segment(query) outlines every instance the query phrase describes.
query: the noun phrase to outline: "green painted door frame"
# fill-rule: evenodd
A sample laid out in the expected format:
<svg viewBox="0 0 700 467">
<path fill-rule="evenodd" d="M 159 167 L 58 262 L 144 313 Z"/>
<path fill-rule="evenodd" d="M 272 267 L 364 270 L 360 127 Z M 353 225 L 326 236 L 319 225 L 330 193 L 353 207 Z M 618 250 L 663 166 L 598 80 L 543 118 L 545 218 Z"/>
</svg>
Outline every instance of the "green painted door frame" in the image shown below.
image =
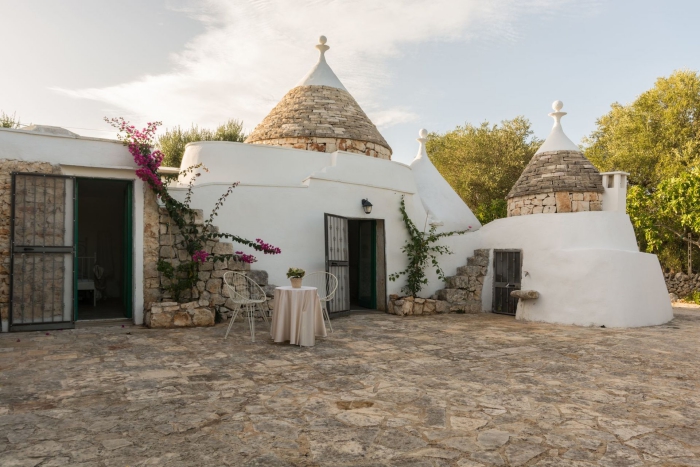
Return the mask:
<svg viewBox="0 0 700 467">
<path fill-rule="evenodd" d="M 124 209 L 123 255 L 124 254 L 123 266 L 124 274 L 122 299 L 126 318 L 132 318 L 133 304 L 133 183 L 131 180 L 126 186 L 125 192 Z"/>
</svg>

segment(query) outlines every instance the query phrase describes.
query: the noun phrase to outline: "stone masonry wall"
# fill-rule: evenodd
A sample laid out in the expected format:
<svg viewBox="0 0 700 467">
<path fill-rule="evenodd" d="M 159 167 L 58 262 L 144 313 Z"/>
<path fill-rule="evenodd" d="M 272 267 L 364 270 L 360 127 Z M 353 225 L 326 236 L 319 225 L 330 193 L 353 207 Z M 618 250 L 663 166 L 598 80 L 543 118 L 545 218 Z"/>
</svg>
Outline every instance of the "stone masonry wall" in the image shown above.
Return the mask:
<svg viewBox="0 0 700 467">
<path fill-rule="evenodd" d="M 450 311 L 468 313 L 480 313 L 482 310 L 482 293 L 484 281 L 488 271 L 490 250 L 486 249 L 478 249 L 474 251 L 474 256 L 468 258 L 466 266 L 458 267 L 456 276 L 447 277 L 445 282 L 446 288 L 437 292 L 437 298 L 448 302 L 450 306 Z"/>
<path fill-rule="evenodd" d="M 268 275 L 266 271 L 250 269 L 250 264 L 231 260 L 215 261 L 208 261 L 200 265 L 199 279 L 193 291 L 184 291 L 180 299 L 195 301 L 199 307 L 209 307 L 217 312 L 217 320 L 224 320 L 231 316 L 234 305 L 230 297 L 228 289 L 223 283 L 223 275 L 232 270 L 248 276 L 262 287 L 268 298 L 267 307 L 271 310 L 273 306 L 273 298 L 275 286 L 268 284 Z M 167 261 L 176 266 L 189 258 L 187 250 L 176 247 L 182 239 L 178 228 L 171 220 L 165 209 L 161 207 L 159 211 L 159 258 Z M 209 240 L 203 249 L 210 254 L 234 254 L 234 248 L 232 243 L 217 240 Z M 159 287 L 162 291 L 161 296 L 164 301 L 170 300 L 169 292 L 165 291 L 168 279 L 159 274 Z M 204 224 L 202 210 L 195 210 L 194 225 L 203 228 Z"/>
<path fill-rule="evenodd" d="M 365 142 L 351 139 L 318 137 L 288 137 L 282 138 L 251 142 L 254 144 L 260 144 L 280 146 L 284 147 L 330 153 L 337 151 L 337 150 L 366 155 L 372 157 L 388 160 L 390 160 L 392 154 L 390 150 L 378 144 L 370 142 Z"/>
<path fill-rule="evenodd" d="M 529 194 L 508 199 L 508 217 L 514 216 L 544 213 L 556 213 L 592 211 L 602 211 L 602 193 L 592 192 L 556 192 L 552 193 Z"/>
<path fill-rule="evenodd" d="M 675 294 L 679 299 L 683 299 L 689 296 L 695 291 L 700 291 L 700 274 L 693 274 L 689 275 L 681 272 L 675 273 L 669 272 L 664 274 L 665 281 L 669 294 Z"/>
<path fill-rule="evenodd" d="M 9 316 L 10 280 L 11 192 L 11 172 L 60 174 L 60 167 L 44 162 L 30 162 L 14 160 L 0 160 L 0 300 L 0 314 L 3 320 L 7 320 Z M 31 266 L 35 270 L 50 271 L 54 272 L 54 281 L 62 281 L 63 267 L 63 259 L 59 262 L 47 262 L 37 257 Z M 27 297 L 36 292 L 46 293 L 46 282 L 42 286 L 42 290 L 34 291 L 34 281 L 21 282 L 15 281 L 16 292 L 28 292 Z M 51 298 L 51 302 L 56 302 L 61 305 L 50 311 L 62 314 L 62 287 L 54 287 L 52 283 L 49 291 L 53 290 L 61 296 Z M 63 228 L 53 229 L 56 234 L 64 235 Z M 25 213 L 17 212 L 18 216 L 26 215 L 33 216 L 37 213 Z M 42 191 L 47 186 L 40 186 L 37 190 Z M 39 184 L 43 184 L 42 179 L 38 179 Z M 53 189 L 53 183 L 48 189 Z M 61 197 L 56 192 L 56 198 Z"/>
<path fill-rule="evenodd" d="M 390 295 L 387 312 L 401 316 L 412 315 L 429 315 L 449 312 L 462 313 L 480 313 L 482 309 L 482 294 L 484 279 L 488 271 L 490 249 L 476 249 L 473 257 L 467 258 L 467 265 L 457 268 L 457 274 L 446 278 L 445 284 L 446 288 L 439 291 L 428 299 L 416 297 L 403 297 L 396 295 Z"/>
<path fill-rule="evenodd" d="M 275 141 L 300 138 L 299 142 L 308 137 L 351 140 L 372 143 L 378 146 L 382 146 L 391 153 L 389 145 L 351 95 L 345 90 L 327 86 L 307 85 L 296 87 L 289 91 L 246 139 L 247 143 L 271 144 Z"/>
</svg>

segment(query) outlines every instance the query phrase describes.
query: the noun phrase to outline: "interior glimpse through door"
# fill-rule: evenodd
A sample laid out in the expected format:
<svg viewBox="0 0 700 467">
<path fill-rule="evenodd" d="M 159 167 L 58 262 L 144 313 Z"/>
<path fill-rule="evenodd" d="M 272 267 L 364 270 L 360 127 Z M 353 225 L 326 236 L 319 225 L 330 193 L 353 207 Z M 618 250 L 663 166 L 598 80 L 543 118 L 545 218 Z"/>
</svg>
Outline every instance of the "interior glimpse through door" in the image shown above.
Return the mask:
<svg viewBox="0 0 700 467">
<path fill-rule="evenodd" d="M 358 259 L 357 264 L 358 288 L 357 303 L 360 307 L 372 309 L 376 309 L 376 221 L 372 220 L 362 221 L 358 221 L 358 246 L 357 251 Z"/>
</svg>

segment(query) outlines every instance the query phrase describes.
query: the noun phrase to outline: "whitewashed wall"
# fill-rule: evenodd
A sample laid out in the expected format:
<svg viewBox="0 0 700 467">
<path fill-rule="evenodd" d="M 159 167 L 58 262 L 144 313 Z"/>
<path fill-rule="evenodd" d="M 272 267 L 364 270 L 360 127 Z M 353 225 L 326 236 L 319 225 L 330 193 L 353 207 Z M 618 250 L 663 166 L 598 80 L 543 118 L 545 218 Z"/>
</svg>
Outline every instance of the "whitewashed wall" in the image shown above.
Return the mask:
<svg viewBox="0 0 700 467">
<path fill-rule="evenodd" d="M 135 324 L 143 324 L 143 261 L 144 203 L 144 184 L 135 175 L 136 166 L 127 148 L 119 141 L 94 138 L 72 137 L 44 134 L 37 134 L 21 130 L 0 129 L 0 159 L 9 159 L 27 161 L 40 161 L 60 166 L 62 174 L 83 177 L 108 178 L 134 181 L 133 232 L 133 246 L 134 250 L 133 265 L 133 311 L 132 315 Z"/>
<path fill-rule="evenodd" d="M 346 153 L 325 154 L 284 148 L 246 145 L 237 143 L 195 143 L 187 146 L 183 167 L 202 163 L 210 169 L 197 181 L 193 203 L 196 208 L 210 209 L 230 181 L 241 180 L 216 222 L 222 229 L 252 239 L 260 237 L 282 249 L 283 254 L 278 256 L 257 255 L 260 261 L 253 267 L 268 270 L 272 284 L 287 284 L 285 273 L 288 267 L 300 267 L 310 271 L 324 269 L 324 212 L 352 218 L 385 220 L 387 272 L 391 273 L 405 268 L 406 258 L 400 250 L 408 236 L 398 211 L 400 196 L 405 195 L 409 214 L 419 227 L 424 227 L 426 216 L 410 169 L 402 164 Z M 523 250 L 523 289 L 537 290 L 542 295 L 539 300 L 523 302 L 517 317 L 521 319 L 582 325 L 641 326 L 664 323 L 673 317 L 659 263 L 655 256 L 639 253 L 629 217 L 622 212 L 583 212 L 522 216 L 497 220 L 474 232 L 444 240 L 455 254 L 441 257 L 441 264 L 447 275 L 454 275 L 476 248 Z M 429 268 L 429 283 L 421 295 L 429 296 L 445 286 Z M 489 271 L 484 290 L 484 311 L 490 310 L 493 271 Z M 372 215 L 363 214 L 360 201 L 367 197 L 374 205 Z M 399 293 L 404 281 L 387 283 L 388 294 Z M 454 226 L 456 219 L 444 219 Z"/>
<path fill-rule="evenodd" d="M 299 267 L 308 271 L 325 270 L 325 246 L 324 213 L 359 219 L 385 219 L 387 269 L 389 273 L 403 269 L 407 261 L 399 249 L 408 237 L 399 212 L 400 197 L 405 196 L 408 211 L 414 219 L 425 219 L 426 214 L 415 194 L 415 185 L 410 168 L 402 164 L 350 153 L 322 153 L 277 147 L 234 143 L 205 143 L 188 144 L 182 164 L 182 169 L 201 163 L 209 169 L 197 180 L 192 206 L 205 210 L 205 218 L 231 181 L 241 181 L 214 222 L 223 230 L 252 240 L 260 238 L 282 249 L 282 254 L 276 256 L 255 254 L 259 261 L 252 267 L 268 271 L 270 282 L 279 285 L 287 284 L 286 272 L 289 267 Z M 362 198 L 368 198 L 374 207 L 370 216 L 364 213 L 361 204 Z M 402 282 L 387 282 L 388 293 L 398 293 Z M 240 247 L 242 251 L 255 253 L 250 248 Z M 184 192 L 180 191 L 178 196 L 183 198 Z"/>
</svg>

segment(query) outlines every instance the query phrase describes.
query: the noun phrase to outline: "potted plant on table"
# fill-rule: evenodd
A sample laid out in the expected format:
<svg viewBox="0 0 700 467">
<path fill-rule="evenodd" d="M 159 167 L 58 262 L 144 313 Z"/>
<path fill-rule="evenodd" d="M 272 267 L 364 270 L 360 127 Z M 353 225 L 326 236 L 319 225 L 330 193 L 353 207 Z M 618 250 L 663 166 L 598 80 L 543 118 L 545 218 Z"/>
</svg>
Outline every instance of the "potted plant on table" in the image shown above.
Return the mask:
<svg viewBox="0 0 700 467">
<path fill-rule="evenodd" d="M 293 288 L 300 288 L 302 284 L 302 279 L 305 274 L 305 270 L 298 268 L 289 268 L 287 273 L 287 277 L 291 280 L 291 284 Z"/>
</svg>

